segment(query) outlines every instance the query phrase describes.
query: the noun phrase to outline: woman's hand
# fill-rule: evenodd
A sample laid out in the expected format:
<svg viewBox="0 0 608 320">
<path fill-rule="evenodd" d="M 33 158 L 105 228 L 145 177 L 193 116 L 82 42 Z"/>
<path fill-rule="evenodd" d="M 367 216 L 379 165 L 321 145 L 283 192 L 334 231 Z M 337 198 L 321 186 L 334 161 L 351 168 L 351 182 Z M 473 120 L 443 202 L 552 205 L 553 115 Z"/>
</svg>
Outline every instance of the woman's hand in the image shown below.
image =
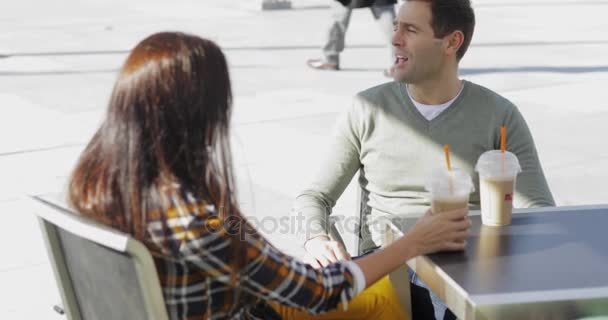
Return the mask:
<svg viewBox="0 0 608 320">
<path fill-rule="evenodd" d="M 471 222 L 468 216 L 468 208 L 465 208 L 456 210 L 443 212 L 434 215 L 430 210 L 426 212 L 408 232 L 404 237 L 407 237 L 416 250 L 416 255 L 422 255 L 438 251 L 451 251 L 464 250 L 469 233 L 469 229 Z"/>
</svg>

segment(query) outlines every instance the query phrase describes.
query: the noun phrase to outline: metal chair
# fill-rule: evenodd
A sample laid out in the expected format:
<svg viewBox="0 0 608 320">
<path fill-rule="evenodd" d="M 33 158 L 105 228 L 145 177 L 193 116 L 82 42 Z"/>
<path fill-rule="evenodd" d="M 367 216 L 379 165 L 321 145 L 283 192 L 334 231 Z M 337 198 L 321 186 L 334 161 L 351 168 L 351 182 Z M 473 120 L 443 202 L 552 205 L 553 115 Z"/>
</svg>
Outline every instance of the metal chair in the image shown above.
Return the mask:
<svg viewBox="0 0 608 320">
<path fill-rule="evenodd" d="M 36 204 L 35 211 L 40 223 L 47 250 L 59 288 L 67 318 L 71 320 L 124 319 L 146 319 L 169 320 L 154 263 L 148 249 L 141 243 L 128 235 L 75 214 L 63 205 L 45 198 L 33 196 L 32 201 Z"/>
</svg>

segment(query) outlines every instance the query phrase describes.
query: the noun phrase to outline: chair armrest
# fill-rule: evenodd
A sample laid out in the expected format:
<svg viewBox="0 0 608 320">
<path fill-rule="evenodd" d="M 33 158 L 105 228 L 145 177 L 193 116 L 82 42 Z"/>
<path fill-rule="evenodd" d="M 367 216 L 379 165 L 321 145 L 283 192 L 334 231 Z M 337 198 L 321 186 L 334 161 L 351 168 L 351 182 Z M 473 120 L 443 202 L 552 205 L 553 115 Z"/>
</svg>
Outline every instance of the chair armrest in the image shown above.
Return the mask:
<svg viewBox="0 0 608 320">
<path fill-rule="evenodd" d="M 335 221 L 331 221 L 330 223 L 329 236 L 333 241 L 336 241 L 343 245 L 342 246 L 346 247 L 345 243 L 338 230 L 336 226 Z"/>
</svg>

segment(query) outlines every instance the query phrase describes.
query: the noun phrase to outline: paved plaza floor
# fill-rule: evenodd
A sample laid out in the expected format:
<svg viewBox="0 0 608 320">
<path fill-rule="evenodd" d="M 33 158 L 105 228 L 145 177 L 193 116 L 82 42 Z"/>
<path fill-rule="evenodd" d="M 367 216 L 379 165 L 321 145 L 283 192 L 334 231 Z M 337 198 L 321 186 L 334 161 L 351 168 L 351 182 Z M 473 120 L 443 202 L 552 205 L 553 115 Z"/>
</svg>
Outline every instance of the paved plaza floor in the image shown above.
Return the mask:
<svg viewBox="0 0 608 320">
<path fill-rule="evenodd" d="M 50 1 L 22 0 L 0 2 L 0 209 L 5 225 L 0 235 L 0 302 L 0 319 L 61 319 L 50 309 L 59 297 L 38 228 L 24 195 L 61 192 L 65 187 L 66 178 L 85 144 L 101 121 L 116 74 L 131 47 L 150 33 L 166 30 L 184 31 L 216 40 L 225 51 L 229 60 L 235 95 L 234 129 L 236 162 L 241 200 L 248 215 L 258 219 L 287 217 L 295 195 L 309 182 L 325 152 L 326 143 L 336 116 L 349 105 L 352 95 L 365 88 L 388 81 L 382 74 L 388 54 L 379 29 L 368 10 L 356 10 L 352 18 L 340 72 L 321 72 L 306 68 L 305 59 L 319 56 L 324 31 L 330 17 L 329 0 L 292 0 L 294 9 L 277 11 L 256 11 L 242 4 L 247 0 L 180 0 L 176 1 L 146 0 L 70 0 Z M 535 138 L 549 184 L 559 205 L 571 205 L 608 203 L 608 150 L 607 146 L 608 99 L 608 1 L 552 0 L 474 0 L 478 21 L 471 48 L 461 63 L 462 78 L 487 86 L 515 102 L 526 118 Z M 294 254 L 302 252 L 290 232 L 273 232 L 269 236 L 276 245 Z M 354 214 L 355 200 L 351 184 L 335 210 L 345 215 Z M 264 232 L 273 228 L 269 219 Z"/>
</svg>

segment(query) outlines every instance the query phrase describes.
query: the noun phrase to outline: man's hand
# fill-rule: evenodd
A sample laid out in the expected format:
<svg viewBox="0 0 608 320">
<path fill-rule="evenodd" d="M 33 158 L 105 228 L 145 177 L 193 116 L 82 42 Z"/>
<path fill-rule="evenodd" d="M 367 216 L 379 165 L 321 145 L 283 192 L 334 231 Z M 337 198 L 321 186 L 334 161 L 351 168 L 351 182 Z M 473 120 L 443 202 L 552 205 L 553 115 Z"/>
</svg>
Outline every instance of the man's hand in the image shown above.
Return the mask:
<svg viewBox="0 0 608 320">
<path fill-rule="evenodd" d="M 304 257 L 304 261 L 315 268 L 320 268 L 339 261 L 348 260 L 352 258 L 345 249 L 339 242 L 330 240 L 328 236 L 319 236 L 308 240 L 305 244 L 304 247 L 307 252 L 306 256 Z"/>
</svg>

